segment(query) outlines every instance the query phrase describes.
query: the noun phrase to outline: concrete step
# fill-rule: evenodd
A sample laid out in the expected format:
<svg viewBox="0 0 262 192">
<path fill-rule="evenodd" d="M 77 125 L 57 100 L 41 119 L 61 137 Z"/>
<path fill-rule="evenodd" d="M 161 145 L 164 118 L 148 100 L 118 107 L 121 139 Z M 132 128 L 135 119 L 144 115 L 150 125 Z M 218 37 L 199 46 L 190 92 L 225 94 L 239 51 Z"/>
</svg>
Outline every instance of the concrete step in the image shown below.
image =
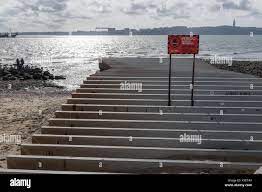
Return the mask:
<svg viewBox="0 0 262 192">
<path fill-rule="evenodd" d="M 97 74 L 87 77 L 87 80 L 132 80 L 130 81 L 137 80 L 142 80 L 149 81 L 153 80 L 158 81 L 168 81 L 169 77 L 167 75 L 163 76 L 149 77 L 145 77 L 141 76 L 139 77 L 129 76 L 131 75 L 125 76 L 120 76 L 122 75 L 114 76 L 109 76 Z M 251 77 L 222 77 L 224 76 L 219 77 L 201 76 L 202 77 L 196 76 L 195 79 L 197 81 L 232 81 L 230 82 L 237 81 L 258 82 L 262 81 L 261 80 L 261 78 Z M 192 76 L 177 76 L 178 74 L 175 76 L 171 77 L 172 81 L 190 81 L 192 78 Z"/>
<path fill-rule="evenodd" d="M 69 119 L 112 119 L 135 120 L 160 120 L 183 121 L 208 121 L 221 122 L 219 121 L 226 122 L 262 122 L 262 114 L 222 114 L 215 113 L 217 114 L 197 113 L 163 113 L 157 112 L 159 113 L 145 112 L 118 112 L 88 111 L 84 112 L 80 111 L 57 111 L 55 114 L 56 118 Z"/>
<path fill-rule="evenodd" d="M 225 122 L 203 121 L 175 121 L 153 120 L 127 120 L 105 119 L 60 119 L 54 118 L 56 119 L 50 119 L 49 122 L 50 126 L 71 127 L 99 127 L 124 128 L 122 127 L 135 128 L 145 127 L 152 128 L 157 128 L 161 127 L 165 129 L 195 129 L 200 130 L 198 129 L 211 130 L 230 130 L 234 131 L 239 130 L 245 130 L 256 131 L 260 131 L 261 129 L 262 123 L 252 122 Z"/>
<path fill-rule="evenodd" d="M 150 94 L 138 93 L 134 94 L 124 93 L 72 93 L 72 98 L 99 98 L 120 99 L 159 99 L 159 100 L 167 98 L 167 94 Z M 201 95 L 195 94 L 194 97 L 195 100 L 224 100 L 245 101 L 261 101 L 262 103 L 262 96 L 260 95 Z M 180 100 L 191 99 L 191 94 L 171 94 L 172 101 L 173 100 Z"/>
<path fill-rule="evenodd" d="M 114 84 L 118 85 L 123 84 L 134 84 L 141 83 L 144 85 L 150 84 L 163 85 L 168 85 L 169 81 L 165 80 L 134 80 L 130 81 L 124 80 L 86 80 L 82 83 L 85 84 L 104 84 L 102 85 L 110 84 Z M 228 84 L 232 85 L 241 86 L 249 86 L 249 88 L 251 84 L 256 87 L 257 86 L 262 86 L 262 80 L 258 81 L 233 81 L 229 80 L 219 81 L 214 81 L 216 80 L 210 81 L 212 80 L 206 81 L 196 80 L 195 83 L 195 85 L 228 85 Z M 171 81 L 172 85 L 188 85 L 192 83 L 192 80 L 182 81 L 177 80 L 175 81 Z"/>
<path fill-rule="evenodd" d="M 152 174 L 167 173 L 177 173 L 186 172 L 193 173 L 194 171 L 199 173 L 203 172 L 203 169 L 208 170 L 208 169 L 213 170 L 220 171 L 223 173 L 227 172 L 230 173 L 238 173 L 242 171 L 240 170 L 245 170 L 245 173 L 254 173 L 261 165 L 261 163 L 233 162 L 205 161 L 174 160 L 148 159 L 115 158 L 105 158 L 83 157 L 68 157 L 58 156 L 54 157 L 38 156 L 24 156 L 8 156 L 8 167 L 15 169 L 28 169 L 35 170 L 38 172 L 44 172 L 44 170 L 56 170 L 69 172 L 69 173 L 81 171 L 85 171 L 89 172 L 91 171 L 96 174 L 98 172 L 132 173 L 139 174 L 144 174 L 148 173 Z M 43 166 L 39 169 L 39 162 Z"/>
<path fill-rule="evenodd" d="M 138 147 L 116 146 L 109 146 L 87 145 L 66 145 L 44 144 L 22 144 L 21 147 L 21 155 L 29 155 L 52 156 L 59 156 L 82 157 L 89 157 L 112 158 L 123 158 L 146 159 L 155 159 L 178 160 L 176 159 L 185 160 L 208 160 L 240 162 L 257 162 L 262 163 L 262 151 L 258 150 L 233 150 L 211 149 L 202 149 L 180 148 L 170 148 L 148 147 Z"/>
<path fill-rule="evenodd" d="M 119 76 L 120 73 L 123 76 L 130 76 L 131 73 L 132 75 L 132 77 L 162 77 L 167 76 L 168 78 L 168 70 L 159 70 L 144 72 L 142 72 L 138 70 L 133 70 L 121 69 L 123 70 L 118 69 L 116 70 L 104 71 L 101 73 L 97 73 L 94 75 L 99 76 Z M 238 73 L 223 71 L 218 72 L 214 70 L 212 72 L 211 70 L 209 71 L 202 72 L 196 71 L 195 76 L 204 77 L 208 77 L 213 78 L 215 77 L 219 78 L 223 77 L 228 78 L 232 77 L 233 78 L 239 78 L 241 74 L 239 73 Z M 192 72 L 187 70 L 185 71 L 172 71 L 172 76 L 176 76 L 180 77 L 191 76 L 192 74 Z"/>
<path fill-rule="evenodd" d="M 147 137 L 135 137 L 131 136 L 127 137 L 113 136 L 98 136 L 84 135 L 86 136 L 80 135 L 33 135 L 32 142 L 33 140 L 33 144 L 49 144 L 72 145 L 89 145 L 112 146 L 126 146 L 141 147 L 145 147 L 182 148 L 189 148 L 212 149 L 224 149 L 247 150 L 260 150 L 262 147 L 262 140 L 258 141 L 243 140 L 225 139 L 212 139 L 204 137 L 201 135 L 195 135 L 194 137 L 198 139 L 190 141 L 184 141 L 179 137 L 175 138 Z"/>
<path fill-rule="evenodd" d="M 262 90 L 238 90 L 234 89 L 230 90 L 213 90 L 203 89 L 199 90 L 197 89 L 193 91 L 195 94 L 214 95 L 262 95 Z M 76 93 L 118 93 L 125 94 L 123 93 L 135 94 L 139 93 L 138 90 L 122 90 L 118 88 L 78 88 L 80 89 L 76 89 Z M 140 93 L 147 94 L 166 94 L 168 93 L 168 89 L 142 89 L 142 92 Z M 171 93 L 180 94 L 191 94 L 191 90 L 187 88 L 188 89 L 171 89 Z"/>
<path fill-rule="evenodd" d="M 196 85 L 194 86 L 196 90 L 199 89 L 203 89 L 212 91 L 213 90 L 239 90 L 237 91 L 245 90 L 249 90 L 251 86 L 249 85 L 251 84 L 241 85 L 232 85 L 228 84 L 226 85 Z M 80 88 L 110 88 L 121 89 L 121 85 L 119 84 L 82 84 L 81 83 Z M 168 89 L 168 84 L 146 84 L 141 86 L 144 89 Z M 173 89 L 190 89 L 190 82 L 189 84 L 181 85 L 172 84 L 171 87 Z M 254 86 L 252 90 L 262 90 L 262 86 Z"/>
<path fill-rule="evenodd" d="M 235 130 L 236 131 L 222 130 L 208 130 L 197 129 L 193 130 L 187 129 L 166 129 L 162 127 L 156 128 L 149 128 L 145 127 L 141 128 L 118 128 L 96 127 L 67 127 L 47 126 L 43 126 L 41 130 L 41 134 L 56 135 L 83 135 L 102 136 L 112 136 L 129 137 L 127 138 L 134 137 L 149 137 L 180 138 L 183 134 L 190 135 L 200 135 L 204 138 L 215 139 L 224 139 L 243 140 L 259 142 L 262 138 L 262 131 L 249 131 L 247 127 L 245 131 L 241 131 Z"/>
<path fill-rule="evenodd" d="M 99 110 L 111 112 L 155 112 L 160 113 L 161 109 L 163 113 L 167 113 L 171 112 L 176 113 L 219 113 L 220 115 L 221 110 L 222 110 L 224 114 L 262 114 L 262 107 L 213 107 L 193 106 L 195 107 L 187 106 L 173 106 L 169 107 L 165 106 L 158 106 L 136 105 L 138 106 L 130 105 L 111 105 L 91 104 L 63 104 L 62 106 L 62 110 L 65 111 L 99 111 Z"/>
<path fill-rule="evenodd" d="M 43 170 L 26 168 L 29 166 L 25 165 L 25 161 L 23 161 L 23 156 L 16 156 L 17 158 L 16 164 L 13 169 L 0 169 L 0 174 L 3 175 L 108 175 L 117 174 L 115 173 L 106 173 L 99 171 L 101 172 L 84 172 L 80 170 L 78 171 L 60 171 L 62 170 L 56 171 L 53 169 L 47 170 L 49 169 Z M 8 158 L 10 160 L 11 168 L 14 158 L 16 157 L 12 156 L 10 159 Z M 30 160 L 32 164 L 33 163 L 33 159 Z M 21 169 L 15 168 L 16 167 L 21 167 Z M 27 158 L 26 158 L 27 160 L 29 159 Z"/>
<path fill-rule="evenodd" d="M 168 104 L 167 99 L 121 99 L 117 98 L 113 99 L 107 98 L 71 98 L 67 100 L 68 105 L 69 104 L 82 104 L 113 105 L 149 105 L 158 106 L 156 105 L 163 106 L 167 106 Z M 219 100 L 215 100 L 209 99 L 211 100 L 195 100 L 195 106 L 210 106 L 215 107 L 219 106 L 228 107 L 262 107 L 262 101 L 242 101 L 240 100 L 238 101 L 230 99 L 226 100 L 221 99 Z M 190 106 L 191 104 L 191 100 L 186 99 L 184 100 L 172 100 L 172 106 Z"/>
</svg>

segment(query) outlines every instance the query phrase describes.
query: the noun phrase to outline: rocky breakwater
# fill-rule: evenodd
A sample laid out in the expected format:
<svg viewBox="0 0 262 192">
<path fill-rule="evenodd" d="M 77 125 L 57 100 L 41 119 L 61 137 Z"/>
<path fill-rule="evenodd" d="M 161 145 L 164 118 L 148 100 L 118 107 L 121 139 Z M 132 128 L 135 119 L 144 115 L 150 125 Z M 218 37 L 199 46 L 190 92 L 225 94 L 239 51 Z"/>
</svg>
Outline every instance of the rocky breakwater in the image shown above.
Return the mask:
<svg viewBox="0 0 262 192">
<path fill-rule="evenodd" d="M 3 65 L 5 66 L 0 65 L 0 80 L 5 81 L 12 81 L 19 80 L 23 81 L 28 80 L 45 80 L 43 81 L 50 80 L 62 80 L 67 79 L 63 76 L 56 76 L 47 71 L 42 68 L 31 66 L 26 65 L 21 68 L 15 66 L 11 66 Z"/>
<path fill-rule="evenodd" d="M 233 61 L 232 65 L 224 64 L 213 64 L 213 66 L 219 69 L 231 71 L 247 74 L 253 75 L 258 77 L 262 77 L 262 61 Z"/>
</svg>

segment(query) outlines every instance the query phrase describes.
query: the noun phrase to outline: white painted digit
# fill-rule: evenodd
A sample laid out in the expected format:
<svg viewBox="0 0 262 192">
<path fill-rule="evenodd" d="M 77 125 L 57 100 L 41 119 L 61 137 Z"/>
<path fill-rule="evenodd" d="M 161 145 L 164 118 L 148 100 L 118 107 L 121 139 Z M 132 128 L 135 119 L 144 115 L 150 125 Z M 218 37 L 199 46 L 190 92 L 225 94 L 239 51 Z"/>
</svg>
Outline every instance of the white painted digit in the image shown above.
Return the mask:
<svg viewBox="0 0 262 192">
<path fill-rule="evenodd" d="M 192 83 L 191 85 L 190 83 L 190 90 L 192 90 L 194 88 Z"/>
<path fill-rule="evenodd" d="M 162 64 L 163 62 L 163 58 L 161 56 L 159 59 L 159 63 Z"/>
</svg>

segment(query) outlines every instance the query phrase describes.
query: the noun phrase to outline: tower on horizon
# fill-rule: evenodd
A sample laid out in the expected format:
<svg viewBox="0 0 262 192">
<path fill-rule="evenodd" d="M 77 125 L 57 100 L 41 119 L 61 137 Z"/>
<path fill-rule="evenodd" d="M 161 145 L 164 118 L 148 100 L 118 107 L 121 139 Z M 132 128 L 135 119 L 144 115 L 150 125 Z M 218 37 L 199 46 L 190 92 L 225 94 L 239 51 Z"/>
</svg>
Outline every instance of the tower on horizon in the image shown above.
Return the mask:
<svg viewBox="0 0 262 192">
<path fill-rule="evenodd" d="M 234 19 L 233 24 L 234 29 L 236 26 L 236 19 Z"/>
</svg>

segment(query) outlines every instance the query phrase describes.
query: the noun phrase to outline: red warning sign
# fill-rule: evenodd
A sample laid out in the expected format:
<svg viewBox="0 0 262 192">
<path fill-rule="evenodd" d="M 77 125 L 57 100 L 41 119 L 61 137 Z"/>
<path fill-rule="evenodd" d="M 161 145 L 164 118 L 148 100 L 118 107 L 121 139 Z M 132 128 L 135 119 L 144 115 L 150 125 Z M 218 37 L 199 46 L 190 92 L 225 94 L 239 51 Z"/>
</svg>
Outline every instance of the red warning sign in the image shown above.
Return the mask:
<svg viewBox="0 0 262 192">
<path fill-rule="evenodd" d="M 168 54 L 198 54 L 199 52 L 199 35 L 169 35 L 168 38 Z"/>
</svg>

